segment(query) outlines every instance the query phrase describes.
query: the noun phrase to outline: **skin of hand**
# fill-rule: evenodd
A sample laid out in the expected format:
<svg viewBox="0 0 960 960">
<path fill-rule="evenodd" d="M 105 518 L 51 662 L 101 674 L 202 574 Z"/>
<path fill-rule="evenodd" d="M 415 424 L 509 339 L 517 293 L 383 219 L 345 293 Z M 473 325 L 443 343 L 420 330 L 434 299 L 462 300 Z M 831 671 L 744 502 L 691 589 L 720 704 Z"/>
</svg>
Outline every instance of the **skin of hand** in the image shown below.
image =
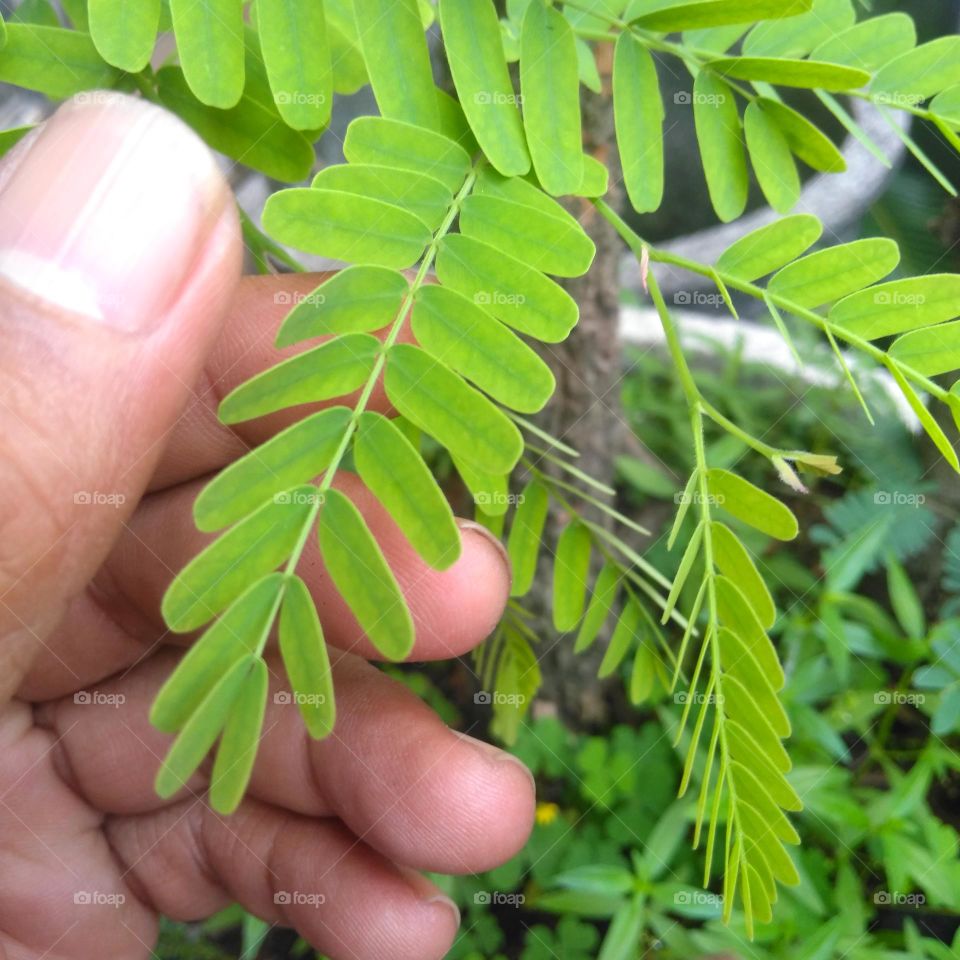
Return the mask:
<svg viewBox="0 0 960 960">
<path fill-rule="evenodd" d="M 242 244 L 231 194 L 210 152 L 178 119 L 140 100 L 105 92 L 71 100 L 0 162 L 0 960 L 137 960 L 151 956 L 160 914 L 183 920 L 201 919 L 235 901 L 267 921 L 295 927 L 315 948 L 337 960 L 430 960 L 444 956 L 458 929 L 457 909 L 420 871 L 479 873 L 511 857 L 527 839 L 535 807 L 532 776 L 514 757 L 449 729 L 411 693 L 366 662 L 374 655 L 310 547 L 300 568 L 316 600 L 331 648 L 338 707 L 336 731 L 320 743 L 306 737 L 274 650 L 264 736 L 248 795 L 235 815 L 220 817 L 205 802 L 206 766 L 179 795 L 161 802 L 152 781 L 170 739 L 147 724 L 149 703 L 191 639 L 165 632 L 158 603 L 172 576 L 209 540 L 192 525 L 191 503 L 210 475 L 303 414 L 302 408 L 229 429 L 216 420 L 217 401 L 229 390 L 280 358 L 271 341 L 290 301 L 319 282 L 304 275 L 240 279 Z M 459 656 L 478 644 L 497 623 L 509 590 L 509 568 L 502 548 L 475 525 L 462 523 L 463 556 L 442 574 L 425 567 L 360 481 L 346 474 L 337 483 L 361 508 L 406 593 L 418 629 L 414 661 Z"/>
</svg>

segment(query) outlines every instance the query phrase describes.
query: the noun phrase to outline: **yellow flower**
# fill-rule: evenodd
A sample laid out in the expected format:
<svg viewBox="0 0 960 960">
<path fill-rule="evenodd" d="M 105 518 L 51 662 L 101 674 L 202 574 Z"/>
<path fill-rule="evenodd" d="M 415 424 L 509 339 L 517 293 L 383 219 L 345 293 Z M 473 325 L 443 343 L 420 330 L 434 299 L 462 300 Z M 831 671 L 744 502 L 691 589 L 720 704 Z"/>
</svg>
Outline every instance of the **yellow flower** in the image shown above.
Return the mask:
<svg viewBox="0 0 960 960">
<path fill-rule="evenodd" d="M 559 813 L 559 808 L 557 804 L 541 802 L 537 804 L 535 812 L 535 817 L 537 824 L 545 826 L 553 822 L 557 817 Z"/>
</svg>

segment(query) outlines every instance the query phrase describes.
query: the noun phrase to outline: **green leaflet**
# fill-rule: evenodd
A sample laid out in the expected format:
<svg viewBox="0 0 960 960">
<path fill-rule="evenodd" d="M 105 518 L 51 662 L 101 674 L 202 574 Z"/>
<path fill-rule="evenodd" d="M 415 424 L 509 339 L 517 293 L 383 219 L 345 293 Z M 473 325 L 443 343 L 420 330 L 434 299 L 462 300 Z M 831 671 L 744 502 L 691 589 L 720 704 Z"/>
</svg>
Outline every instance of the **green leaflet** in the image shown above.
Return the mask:
<svg viewBox="0 0 960 960">
<path fill-rule="evenodd" d="M 853 294 L 834 305 L 829 314 L 831 323 L 868 340 L 905 332 L 956 318 L 960 312 L 960 276 L 953 274 L 939 274 L 892 281 Z"/>
<path fill-rule="evenodd" d="M 723 626 L 718 633 L 718 643 L 724 680 L 732 676 L 737 678 L 751 694 L 757 707 L 767 719 L 778 736 L 785 737 L 789 736 L 791 730 L 789 721 L 772 684 L 747 646 L 733 631 Z"/>
<path fill-rule="evenodd" d="M 262 55 L 277 108 L 285 123 L 296 129 L 315 130 L 325 127 L 330 119 L 332 104 L 332 75 L 326 23 L 323 4 L 312 0 L 257 0 L 257 19 Z"/>
<path fill-rule="evenodd" d="M 470 170 L 470 157 L 461 146 L 439 133 L 399 121 L 376 117 L 359 117 L 349 125 L 344 143 L 344 155 L 349 162 L 393 167 L 428 175 L 442 181 L 452 193 L 458 190 Z"/>
<path fill-rule="evenodd" d="M 629 683 L 628 693 L 631 704 L 638 706 L 649 698 L 653 691 L 657 661 L 652 649 L 645 643 L 640 643 L 635 652 Z"/>
<path fill-rule="evenodd" d="M 447 569 L 459 558 L 461 545 L 459 532 L 449 505 L 432 474 L 419 453 L 392 421 L 379 414 L 368 411 L 361 415 L 354 447 L 355 464 L 360 477 L 384 507 L 420 556 L 436 570 Z"/>
<path fill-rule="evenodd" d="M 609 188 L 609 172 L 606 166 L 595 157 L 586 153 L 583 158 L 583 179 L 577 193 L 582 196 L 589 198 L 596 198 L 604 196 Z"/>
<path fill-rule="evenodd" d="M 636 894 L 618 907 L 612 917 L 600 951 L 597 955 L 597 960 L 627 960 L 638 955 L 647 912 L 645 899 L 641 894 Z"/>
<path fill-rule="evenodd" d="M 88 35 L 80 31 L 22 23 L 8 23 L 6 27 L 6 40 L 0 56 L 0 81 L 37 91 L 55 99 L 65 98 L 86 90 L 113 87 L 121 74 L 103 60 Z"/>
<path fill-rule="evenodd" d="M 794 16 L 810 10 L 813 0 L 697 0 L 697 2 L 678 3 L 635 17 L 631 22 L 645 29 L 668 32 L 703 28 L 728 24 L 749 23 L 754 21 Z"/>
<path fill-rule="evenodd" d="M 673 612 L 678 598 L 698 556 L 701 542 L 703 538 L 704 523 L 698 523 L 685 549 L 668 595 L 663 607 L 662 622 L 666 623 Z"/>
<path fill-rule="evenodd" d="M 612 81 L 617 145 L 620 153 L 625 187 L 632 206 L 639 212 L 652 212 L 659 208 L 663 196 L 664 182 L 663 104 L 656 67 L 652 56 L 634 35 L 623 31 L 616 42 Z"/>
<path fill-rule="evenodd" d="M 890 356 L 920 373 L 930 377 L 960 369 L 960 320 L 909 332 L 897 339 L 888 351 Z"/>
<path fill-rule="evenodd" d="M 910 638 L 923 638 L 927 632 L 927 625 L 923 604 L 904 566 L 891 554 L 887 558 L 885 563 L 888 593 L 897 621 Z"/>
<path fill-rule="evenodd" d="M 336 587 L 356 618 L 361 629 L 380 653 L 391 660 L 402 660 L 412 651 L 414 640 L 414 626 L 407 604 L 394 575 L 387 563 L 380 548 L 355 505 L 339 490 L 331 489 L 325 492 L 325 501 L 320 514 L 319 537 L 321 553 L 327 570 Z"/>
<path fill-rule="evenodd" d="M 743 80 L 760 81 L 787 86 L 809 89 L 818 88 L 835 92 L 858 89 L 870 81 L 870 74 L 856 68 L 835 64 L 814 61 L 773 57 L 727 57 L 707 62 L 705 68 L 730 78 Z"/>
<path fill-rule="evenodd" d="M 440 243 L 436 263 L 437 275 L 442 283 L 461 293 L 516 330 L 547 342 L 561 342 L 576 323 L 578 315 L 577 303 L 562 288 L 538 271 L 490 246 L 471 237 L 455 234 L 444 237 Z"/>
<path fill-rule="evenodd" d="M 960 129 L 960 85 L 956 85 L 937 95 L 929 105 L 928 109 L 933 114 L 942 118 L 954 129 Z"/>
<path fill-rule="evenodd" d="M 517 428 L 496 406 L 449 369 L 420 349 L 408 344 L 397 344 L 390 350 L 384 382 L 387 394 L 391 402 L 402 415 L 429 434 L 462 461 L 486 472 L 506 474 L 515 466 L 522 452 L 523 440 Z"/>
<path fill-rule="evenodd" d="M 198 100 L 209 106 L 224 109 L 236 106 L 242 95 L 244 80 L 243 0 L 170 0 L 170 8 L 180 64 L 187 84 Z"/>
<path fill-rule="evenodd" d="M 625 657 L 635 638 L 639 636 L 642 619 L 641 611 L 638 605 L 632 598 L 628 596 L 600 665 L 597 676 L 602 679 L 611 675 L 619 666 Z"/>
<path fill-rule="evenodd" d="M 449 139 L 462 147 L 468 154 L 472 155 L 479 152 L 479 146 L 476 142 L 460 104 L 447 92 L 438 88 L 436 91 L 439 119 L 438 131 Z"/>
<path fill-rule="evenodd" d="M 251 419 L 289 407 L 343 396 L 358 388 L 369 378 L 382 345 L 377 339 L 367 334 L 344 334 L 304 353 L 296 355 L 257 375 L 231 392 L 220 405 L 219 416 L 223 423 L 231 424 Z"/>
<path fill-rule="evenodd" d="M 212 542 L 181 571 L 166 592 L 162 604 L 163 617 L 170 629 L 180 633 L 201 627 L 242 594 L 250 583 L 272 572 L 291 555 L 315 509 L 318 495 L 315 487 L 303 486 L 289 491 L 285 502 L 272 499 Z"/>
<path fill-rule="evenodd" d="M 942 37 L 921 45 L 889 62 L 878 71 L 871 84 L 869 92 L 875 99 L 890 100 L 895 104 L 906 102 L 916 106 L 922 101 L 937 93 L 960 82 L 960 35 Z"/>
<path fill-rule="evenodd" d="M 355 93 L 368 82 L 367 68 L 360 47 L 360 43 L 355 14 L 352 0 L 324 0 L 330 56 L 333 72 L 333 84 L 335 92 L 346 94 Z"/>
<path fill-rule="evenodd" d="M 573 194 L 578 191 L 583 175 L 583 162 L 577 50 L 573 28 L 560 11 L 544 4 L 543 0 L 531 0 L 523 17 L 520 45 L 520 79 L 523 102 L 523 119 L 529 151 L 538 180 L 547 192 L 554 195 Z"/>
<path fill-rule="evenodd" d="M 257 753 L 266 707 L 269 679 L 266 663 L 261 659 L 256 659 L 243 680 L 238 693 L 230 706 L 213 767 L 209 794 L 211 806 L 221 814 L 232 814 L 239 806 L 248 785 Z"/>
<path fill-rule="evenodd" d="M 780 806 L 763 783 L 759 780 L 749 768 L 738 762 L 734 761 L 731 766 L 731 774 L 736 782 L 738 794 L 766 820 L 770 823 L 779 839 L 789 843 L 799 843 L 799 836 L 785 816 Z"/>
<path fill-rule="evenodd" d="M 471 301 L 451 289 L 437 285 L 425 285 L 418 291 L 412 317 L 412 329 L 419 343 L 427 352 L 471 381 L 501 403 L 520 412 L 531 413 L 539 411 L 551 396 L 555 386 L 554 376 L 542 359 L 510 330 Z"/>
<path fill-rule="evenodd" d="M 131 2 L 124 0 L 90 0 L 88 5 L 89 31 L 94 44 L 104 60 L 121 70 L 133 73 L 141 71 L 148 63 L 154 48 L 160 18 L 161 0 L 138 0 Z"/>
<path fill-rule="evenodd" d="M 913 48 L 916 42 L 916 29 L 912 18 L 904 13 L 891 13 L 868 19 L 825 40 L 812 53 L 812 59 L 843 64 L 873 72 Z"/>
<path fill-rule="evenodd" d="M 588 605 L 575 642 L 574 653 L 579 653 L 587 649 L 594 643 L 608 616 L 611 607 L 616 598 L 620 583 L 620 573 L 617 566 L 607 561 L 601 569 L 595 581 Z"/>
<path fill-rule="evenodd" d="M 158 92 L 161 102 L 185 121 L 213 148 L 246 165 L 284 182 L 301 180 L 308 175 L 315 160 L 311 143 L 301 134 L 278 122 L 276 114 L 251 97 L 243 96 L 237 105 L 225 111 L 201 103 L 191 92 L 180 70 L 175 67 L 165 67 L 157 72 Z"/>
<path fill-rule="evenodd" d="M 748 838 L 754 838 L 755 855 L 768 864 L 773 877 L 786 885 L 795 885 L 800 882 L 796 869 L 783 847 L 777 840 L 771 825 L 758 815 L 749 804 L 741 804 L 740 809 L 740 816 L 743 832 Z M 758 912 L 757 919 L 763 919 Z M 774 894 L 769 900 L 776 899 Z"/>
<path fill-rule="evenodd" d="M 430 128 L 438 127 L 437 101 L 429 53 L 417 0 L 353 0 L 356 13 L 356 21 L 366 64 L 377 103 L 383 116 Z"/>
<path fill-rule="evenodd" d="M 926 406 L 895 363 L 888 361 L 887 366 L 896 381 L 899 388 L 927 434 L 937 447 L 943 456 L 955 471 L 960 472 L 960 462 L 953 445 Z"/>
<path fill-rule="evenodd" d="M 584 611 L 591 552 L 591 535 L 589 529 L 582 523 L 575 521 L 567 525 L 559 536 L 554 563 L 553 592 L 553 622 L 556 629 L 561 632 L 570 631 L 579 623 Z"/>
<path fill-rule="evenodd" d="M 711 530 L 714 561 L 719 569 L 732 583 L 736 583 L 758 617 L 763 627 L 769 629 L 777 618 L 773 599 L 768 588 L 743 544 L 727 526 L 717 521 L 711 521 Z"/>
<path fill-rule="evenodd" d="M 451 206 L 453 195 L 445 184 L 431 176 L 397 168 L 366 164 L 344 164 L 326 167 L 317 174 L 312 183 L 312 187 L 339 191 L 369 197 L 400 207 L 417 216 L 432 230 L 437 230 Z"/>
<path fill-rule="evenodd" d="M 463 109 L 473 132 L 488 159 L 498 171 L 506 176 L 523 175 L 530 169 L 530 160 L 524 136 L 523 123 L 516 105 L 517 99 L 510 78 L 501 40 L 499 21 L 492 0 L 440 0 L 439 9 L 442 33 L 453 80 Z"/>
<path fill-rule="evenodd" d="M 735 632 L 747 644 L 766 676 L 777 690 L 782 689 L 785 683 L 785 677 L 775 649 L 754 608 L 739 584 L 722 575 L 715 580 L 718 612 L 722 623 Z"/>
<path fill-rule="evenodd" d="M 758 781 L 778 805 L 786 810 L 799 811 L 803 808 L 802 802 L 779 768 L 774 765 L 768 757 L 763 754 L 754 737 L 742 726 L 734 722 L 728 722 L 726 727 L 728 743 L 732 757 L 748 765 Z"/>
<path fill-rule="evenodd" d="M 721 254 L 716 263 L 717 271 L 750 283 L 794 261 L 819 239 L 822 233 L 822 225 L 816 217 L 808 214 L 799 214 L 774 221 L 747 234 L 735 242 Z"/>
<path fill-rule="evenodd" d="M 739 116 L 733 90 L 718 77 L 705 69 L 697 75 L 694 85 L 694 114 L 696 133 L 711 201 L 717 216 L 724 222 L 732 221 L 742 214 L 746 206 L 749 184 Z"/>
<path fill-rule="evenodd" d="M 522 597 L 530 590 L 535 576 L 542 535 L 549 505 L 549 496 L 545 487 L 535 479 L 526 484 L 518 498 L 517 505 L 507 543 L 507 548 L 513 574 L 511 597 Z"/>
<path fill-rule="evenodd" d="M 744 129 L 747 147 L 757 180 L 768 202 L 778 213 L 786 213 L 794 206 L 800 194 L 801 187 L 800 180 L 788 141 L 774 120 L 765 112 L 761 103 L 751 101 L 744 114 Z"/>
<path fill-rule="evenodd" d="M 229 667 L 245 656 L 257 655 L 271 627 L 278 599 L 286 581 L 283 573 L 273 573 L 255 582 L 206 631 L 188 650 L 159 692 L 150 711 L 150 723 L 160 731 L 170 733 L 180 730 L 197 709 Z"/>
<path fill-rule="evenodd" d="M 846 162 L 842 154 L 828 137 L 801 114 L 784 104 L 768 98 L 759 98 L 756 102 L 760 103 L 766 115 L 775 122 L 787 140 L 793 153 L 813 169 L 823 172 L 839 173 L 846 170 Z"/>
<path fill-rule="evenodd" d="M 431 232 L 421 219 L 400 208 L 368 197 L 311 188 L 293 188 L 274 193 L 267 199 L 262 218 L 264 229 L 276 240 L 307 252 L 340 260 L 404 269 L 417 262 L 431 238 Z"/>
<path fill-rule="evenodd" d="M 819 44 L 852 26 L 857 19 L 852 0 L 814 0 L 813 8 L 800 16 L 778 20 L 767 20 L 754 26 L 744 40 L 742 51 L 744 55 L 755 57 L 786 57 L 797 58 L 806 56 Z M 810 59 L 832 62 L 832 58 L 814 56 Z"/>
<path fill-rule="evenodd" d="M 218 530 L 246 516 L 272 498 L 277 503 L 288 503 L 290 488 L 307 483 L 325 470 L 340 444 L 351 415 L 349 407 L 339 406 L 317 412 L 288 427 L 223 470 L 205 487 L 194 503 L 194 519 L 199 530 L 207 532 Z"/>
<path fill-rule="evenodd" d="M 156 778 L 155 787 L 157 793 L 163 800 L 171 796 L 184 786 L 200 765 L 221 732 L 231 708 L 254 664 L 260 658 L 250 655 L 240 659 L 226 670 L 183 727 L 166 756 Z"/>
<path fill-rule="evenodd" d="M 759 748 L 759 752 L 770 760 L 775 767 L 784 772 L 790 769 L 790 760 L 773 726 L 757 704 L 753 696 L 735 676 L 725 674 L 722 681 L 723 687 L 722 691 L 724 711 L 728 717 L 750 731 Z"/>
<path fill-rule="evenodd" d="M 476 195 L 466 198 L 461 209 L 459 227 L 461 232 L 541 271 L 563 277 L 581 276 L 590 268 L 595 252 L 595 245 L 578 224 L 571 224 L 569 219 L 557 218 L 535 208 L 521 205 L 511 200 L 489 195 Z"/>
<path fill-rule="evenodd" d="M 321 626 L 313 600 L 304 582 L 298 577 L 291 577 L 288 583 L 280 613 L 279 628 L 279 646 L 285 668 L 299 710 L 310 736 L 316 739 L 323 739 L 333 730 L 336 716 L 333 681 L 328 653 Z"/>
<path fill-rule="evenodd" d="M 802 307 L 811 308 L 839 299 L 872 284 L 888 275 L 899 264 L 899 248 L 895 242 L 886 238 L 869 238 L 824 249 L 804 257 L 782 268 L 768 283 L 768 290 L 773 295 L 784 298 Z"/>
<path fill-rule="evenodd" d="M 585 87 L 593 92 L 598 94 L 602 92 L 602 84 L 593 50 L 583 38 L 575 36 L 575 42 L 579 82 Z"/>
<path fill-rule="evenodd" d="M 563 206 L 526 179 L 504 177 L 488 166 L 484 166 L 479 172 L 472 196 L 490 196 L 532 208 L 552 218 L 564 221 L 567 231 L 574 230 L 582 231 L 580 224 Z"/>
<path fill-rule="evenodd" d="M 748 525 L 779 540 L 791 540 L 798 534 L 798 525 L 795 517 L 786 505 L 746 480 L 727 470 L 714 468 L 707 471 L 708 490 L 722 508 Z"/>
<path fill-rule="evenodd" d="M 318 336 L 377 330 L 391 324 L 395 319 L 409 288 L 406 278 L 397 271 L 373 265 L 353 265 L 335 273 L 297 304 L 285 319 L 277 335 L 276 346 L 283 347 Z"/>
</svg>

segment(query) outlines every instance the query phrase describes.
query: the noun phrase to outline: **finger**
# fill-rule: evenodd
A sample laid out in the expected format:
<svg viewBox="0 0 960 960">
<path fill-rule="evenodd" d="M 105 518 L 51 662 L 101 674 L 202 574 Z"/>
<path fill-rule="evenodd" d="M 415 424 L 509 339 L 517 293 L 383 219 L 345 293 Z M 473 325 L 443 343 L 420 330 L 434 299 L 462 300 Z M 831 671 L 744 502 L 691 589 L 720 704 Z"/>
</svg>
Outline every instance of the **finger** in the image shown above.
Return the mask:
<svg viewBox="0 0 960 960">
<path fill-rule="evenodd" d="M 229 192 L 208 149 L 182 123 L 160 109 L 129 97 L 106 94 L 84 103 L 73 101 L 62 107 L 25 148 L 4 162 L 0 200 L 0 482 L 5 494 L 0 507 L 0 699 L 11 691 L 40 641 L 99 566 L 154 471 L 163 439 L 184 407 L 218 327 L 222 308 L 239 276 L 240 238 Z"/>
<path fill-rule="evenodd" d="M 282 666 L 271 659 L 273 676 L 261 743 L 248 795 L 303 815 L 340 818 L 357 836 L 390 859 L 416 868 L 451 873 L 475 873 L 504 862 L 521 848 L 531 829 L 535 798 L 530 772 L 509 754 L 449 730 L 434 713 L 402 685 L 355 657 L 342 654 L 333 667 L 338 719 L 332 735 L 323 741 L 308 740 L 297 708 L 280 678 Z M 146 719 L 151 701 L 176 660 L 167 653 L 82 696 L 79 703 L 70 697 L 44 707 L 38 719 L 56 735 L 55 763 L 75 791 L 95 807 L 113 813 L 136 814 L 161 807 L 152 783 L 171 739 L 150 728 Z M 207 782 L 206 770 L 188 784 L 194 796 L 203 798 Z"/>
<path fill-rule="evenodd" d="M 220 401 L 236 387 L 284 359 L 317 345 L 321 340 L 313 340 L 284 349 L 273 347 L 277 331 L 290 308 L 289 303 L 309 294 L 326 276 L 321 274 L 287 274 L 280 276 L 246 277 L 241 281 L 227 311 L 223 331 L 208 359 L 187 408 L 173 430 L 151 483 L 151 490 L 158 490 L 206 475 L 223 467 L 313 410 L 339 403 L 350 403 L 360 392 L 315 404 L 304 405 L 228 427 L 219 421 L 217 411 Z M 368 401 L 371 409 L 385 411 L 389 406 L 382 387 L 379 383 Z M 410 339 L 405 330 L 400 339 Z"/>
<path fill-rule="evenodd" d="M 269 922 L 294 927 L 314 948 L 336 960 L 440 960 L 448 951 L 459 925 L 458 908 L 425 878 L 409 876 L 384 859 L 334 821 L 320 822 L 291 814 L 255 801 L 246 801 L 232 817 L 221 818 L 196 801 L 187 800 L 156 813 L 112 819 L 106 825 L 106 835 L 125 869 L 126 881 L 159 912 L 179 921 L 201 919 L 234 902 Z"/>
</svg>

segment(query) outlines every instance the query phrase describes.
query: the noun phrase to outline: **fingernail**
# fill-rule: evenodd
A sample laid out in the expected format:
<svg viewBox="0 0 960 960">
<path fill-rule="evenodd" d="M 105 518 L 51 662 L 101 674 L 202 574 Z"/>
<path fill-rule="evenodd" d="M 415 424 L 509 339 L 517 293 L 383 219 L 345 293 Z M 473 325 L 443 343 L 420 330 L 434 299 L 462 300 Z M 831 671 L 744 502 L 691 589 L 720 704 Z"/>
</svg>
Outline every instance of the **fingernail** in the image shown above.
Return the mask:
<svg viewBox="0 0 960 960">
<path fill-rule="evenodd" d="M 532 773 L 519 759 L 508 752 L 500 749 L 491 744 L 460 731 L 450 730 L 454 735 L 472 747 L 487 760 L 498 764 L 505 764 L 514 766 L 522 771 L 529 780 L 535 792 L 535 781 Z"/>
<path fill-rule="evenodd" d="M 501 540 L 486 527 L 476 521 L 458 518 L 457 523 L 461 531 L 468 532 L 473 532 L 481 536 L 495 549 L 503 564 L 509 581 L 512 586 L 512 566 L 508 552 Z"/>
<path fill-rule="evenodd" d="M 418 897 L 426 904 L 441 904 L 451 912 L 458 928 L 461 921 L 460 910 L 454 901 L 443 893 L 435 884 L 421 873 L 403 865 L 397 865 L 397 869 Z"/>
<path fill-rule="evenodd" d="M 191 130 L 167 112 L 140 99 L 119 94 L 95 93 L 65 103 L 0 172 L 0 277 L 38 299 L 84 319 L 125 331 L 147 331 L 157 324 L 178 295 L 199 250 L 225 208 L 229 193 L 211 152 Z"/>
<path fill-rule="evenodd" d="M 452 899 L 442 894 L 436 894 L 429 897 L 424 901 L 428 904 L 441 904 L 449 910 L 453 915 L 456 927 L 459 928 L 461 921 L 461 916 L 459 908 Z"/>
</svg>

